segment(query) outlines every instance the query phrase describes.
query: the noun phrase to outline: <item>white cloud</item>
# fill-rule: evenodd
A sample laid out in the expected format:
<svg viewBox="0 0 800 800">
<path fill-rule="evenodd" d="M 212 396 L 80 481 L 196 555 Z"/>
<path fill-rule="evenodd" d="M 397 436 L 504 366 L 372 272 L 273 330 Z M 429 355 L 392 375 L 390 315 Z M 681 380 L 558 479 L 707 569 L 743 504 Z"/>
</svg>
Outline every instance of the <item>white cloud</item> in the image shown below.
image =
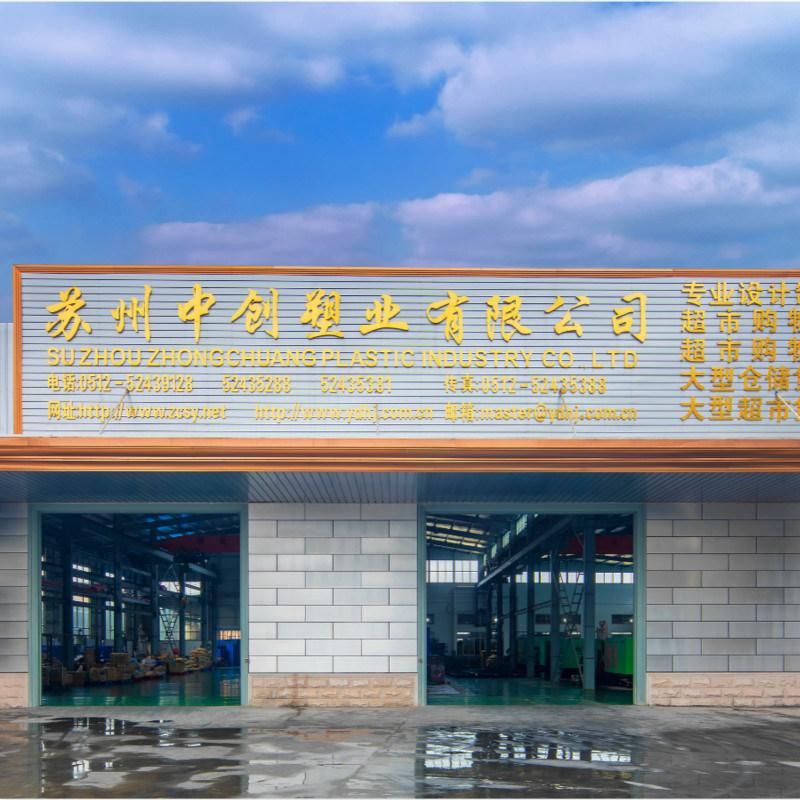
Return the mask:
<svg viewBox="0 0 800 800">
<path fill-rule="evenodd" d="M 591 181 L 564 188 L 537 187 L 478 194 L 452 193 L 400 203 L 395 214 L 412 249 L 411 261 L 447 265 L 628 265 L 715 264 L 779 257 L 773 247 L 783 248 L 800 222 L 800 189 L 768 189 L 756 171 L 728 159 L 699 166 L 662 166 L 638 169 L 613 178 Z"/>
<path fill-rule="evenodd" d="M 414 115 L 410 118 L 406 120 L 399 120 L 392 124 L 388 130 L 387 135 L 393 138 L 403 138 L 414 137 L 427 132 L 441 124 L 441 114 L 435 109 L 428 112 Z"/>
<path fill-rule="evenodd" d="M 238 135 L 248 125 L 259 118 L 259 113 L 255 107 L 249 106 L 235 109 L 226 115 L 224 119 L 225 123 L 230 127 L 234 134 Z"/>
<path fill-rule="evenodd" d="M 15 199 L 59 195 L 77 189 L 86 188 L 91 182 L 91 178 L 87 170 L 71 161 L 59 151 L 22 141 L 0 142 L 0 195 Z"/>
<path fill-rule="evenodd" d="M 762 122 L 752 127 L 726 135 L 721 141 L 722 146 L 734 157 L 756 167 L 777 182 L 797 182 L 800 178 L 800 116 L 793 116 L 786 120 Z"/>
<path fill-rule="evenodd" d="M 510 137 L 524 138 L 527 143 L 548 146 L 601 144 L 632 148 L 643 143 L 673 143 L 737 126 L 755 113 L 775 113 L 796 97 L 794 44 L 800 35 L 800 8 L 789 4 L 759 6 L 718 4 L 709 6 L 657 5 L 604 7 L 601 13 L 585 13 L 556 30 L 527 23 L 509 26 L 501 39 L 474 44 L 444 82 L 435 105 L 446 128 L 467 141 L 485 143 Z"/>
<path fill-rule="evenodd" d="M 298 212 L 278 213 L 243 222 L 220 223 L 206 222 L 172 222 L 150 226 L 144 230 L 142 238 L 148 257 L 156 262 L 221 264 L 299 264 L 326 265 L 362 263 L 369 258 L 370 238 L 377 208 L 374 204 L 351 204 L 337 206 L 325 205 Z"/>
<path fill-rule="evenodd" d="M 114 88 L 118 92 L 132 87 L 177 90 L 213 89 L 223 91 L 246 87 L 252 84 L 246 51 L 215 41 L 209 30 L 200 38 L 189 29 L 160 31 L 157 25 L 145 32 L 126 24 L 127 18 L 123 15 L 117 24 L 102 20 L 100 14 L 76 9 L 51 7 L 46 14 L 20 7 L 16 13 L 4 10 L 4 23 L 0 37 L 4 60 L 24 66 L 33 73 L 58 74 L 63 84 Z"/>
</svg>

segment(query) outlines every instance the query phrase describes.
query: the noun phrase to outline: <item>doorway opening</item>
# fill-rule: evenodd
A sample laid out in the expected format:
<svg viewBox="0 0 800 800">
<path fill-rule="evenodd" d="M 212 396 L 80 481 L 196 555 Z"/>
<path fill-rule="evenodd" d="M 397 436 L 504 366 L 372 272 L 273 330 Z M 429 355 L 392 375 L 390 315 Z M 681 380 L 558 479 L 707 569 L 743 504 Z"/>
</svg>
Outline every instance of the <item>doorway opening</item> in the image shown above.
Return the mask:
<svg viewBox="0 0 800 800">
<path fill-rule="evenodd" d="M 426 625 L 427 703 L 432 704 L 517 704 L 599 702 L 632 703 L 635 659 L 634 638 L 634 517 L 633 513 L 558 514 L 533 512 L 512 514 L 430 513 L 426 514 Z"/>
<path fill-rule="evenodd" d="M 241 703 L 240 522 L 239 514 L 201 513 L 42 513 L 41 522 L 41 703 L 47 705 L 225 705 Z"/>
</svg>

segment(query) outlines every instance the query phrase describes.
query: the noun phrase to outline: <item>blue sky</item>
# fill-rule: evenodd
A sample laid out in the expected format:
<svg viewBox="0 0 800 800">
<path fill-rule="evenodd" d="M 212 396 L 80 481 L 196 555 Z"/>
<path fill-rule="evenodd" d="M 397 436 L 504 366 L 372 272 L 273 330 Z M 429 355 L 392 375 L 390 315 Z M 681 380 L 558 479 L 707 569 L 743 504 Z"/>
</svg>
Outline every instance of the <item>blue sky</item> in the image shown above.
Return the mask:
<svg viewBox="0 0 800 800">
<path fill-rule="evenodd" d="M 800 5 L 790 4 L 148 4 L 0 4 L 0 260 L 0 319 L 9 319 L 11 262 L 604 266 L 800 267 Z"/>
</svg>

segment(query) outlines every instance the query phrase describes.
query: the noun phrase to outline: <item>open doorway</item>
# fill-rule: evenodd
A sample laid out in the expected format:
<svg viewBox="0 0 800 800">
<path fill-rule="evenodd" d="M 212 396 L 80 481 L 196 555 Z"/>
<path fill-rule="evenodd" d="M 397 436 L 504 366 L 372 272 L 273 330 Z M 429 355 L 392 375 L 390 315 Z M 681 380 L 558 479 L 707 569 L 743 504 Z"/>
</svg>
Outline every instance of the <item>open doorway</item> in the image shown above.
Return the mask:
<svg viewBox="0 0 800 800">
<path fill-rule="evenodd" d="M 506 704 L 575 703 L 587 700 L 620 703 L 633 702 L 634 656 L 634 515 L 630 513 L 582 514 L 557 514 L 535 512 L 507 514 L 427 513 L 426 518 L 426 610 L 427 702 L 433 704 Z"/>
<path fill-rule="evenodd" d="M 42 513 L 41 518 L 41 694 L 42 705 L 225 705 L 241 703 L 240 522 L 239 514 L 161 513 L 142 514 L 106 513 Z"/>
</svg>

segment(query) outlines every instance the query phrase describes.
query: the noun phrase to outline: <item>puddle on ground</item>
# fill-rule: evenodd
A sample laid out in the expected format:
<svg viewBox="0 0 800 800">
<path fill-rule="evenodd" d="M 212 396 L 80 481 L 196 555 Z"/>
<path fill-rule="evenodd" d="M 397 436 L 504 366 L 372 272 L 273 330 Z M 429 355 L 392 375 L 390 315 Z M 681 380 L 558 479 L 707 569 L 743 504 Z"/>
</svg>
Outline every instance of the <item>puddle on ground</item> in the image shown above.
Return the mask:
<svg viewBox="0 0 800 800">
<path fill-rule="evenodd" d="M 384 725 L 352 727 L 326 726 L 318 719 L 305 727 L 296 717 L 286 727 L 200 725 L 194 726 L 167 719 L 133 721 L 115 717 L 77 716 L 9 722 L 0 736 L 0 754 L 5 768 L 0 775 L 0 797 L 303 797 L 340 796 L 365 797 L 689 797 L 800 796 L 800 771 L 795 742 L 800 740 L 800 723 L 729 726 L 711 731 L 690 728 L 633 735 L 623 732 L 537 727 L 511 729 L 501 725 Z"/>
</svg>

